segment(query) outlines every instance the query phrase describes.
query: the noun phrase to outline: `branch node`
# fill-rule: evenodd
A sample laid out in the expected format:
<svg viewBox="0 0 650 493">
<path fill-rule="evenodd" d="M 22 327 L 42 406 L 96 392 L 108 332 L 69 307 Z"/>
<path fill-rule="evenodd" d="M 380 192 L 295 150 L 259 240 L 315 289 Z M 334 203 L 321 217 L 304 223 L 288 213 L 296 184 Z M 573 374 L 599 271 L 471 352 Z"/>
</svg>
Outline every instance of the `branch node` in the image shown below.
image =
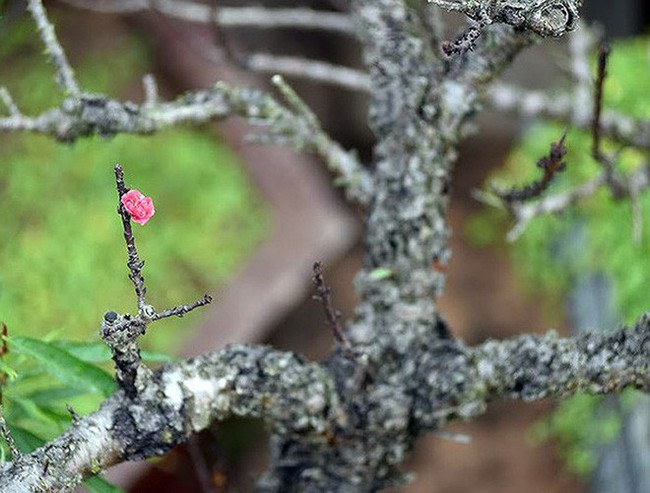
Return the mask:
<svg viewBox="0 0 650 493">
<path fill-rule="evenodd" d="M 82 416 L 78 414 L 70 404 L 66 404 L 66 409 L 70 415 L 73 423 L 73 425 L 78 423 L 82 418 Z"/>
<path fill-rule="evenodd" d="M 313 112 L 289 84 L 287 84 L 283 77 L 279 73 L 272 76 L 271 81 L 278 89 L 282 95 L 292 108 L 301 116 L 311 129 L 320 132 L 322 131 L 319 124 L 316 116 Z"/>
<path fill-rule="evenodd" d="M 447 57 L 451 57 L 461 55 L 473 50 L 476 45 L 476 43 L 481 34 L 482 25 L 480 24 L 470 26 L 462 32 L 452 41 L 446 40 L 441 43 L 441 49 Z"/>
</svg>

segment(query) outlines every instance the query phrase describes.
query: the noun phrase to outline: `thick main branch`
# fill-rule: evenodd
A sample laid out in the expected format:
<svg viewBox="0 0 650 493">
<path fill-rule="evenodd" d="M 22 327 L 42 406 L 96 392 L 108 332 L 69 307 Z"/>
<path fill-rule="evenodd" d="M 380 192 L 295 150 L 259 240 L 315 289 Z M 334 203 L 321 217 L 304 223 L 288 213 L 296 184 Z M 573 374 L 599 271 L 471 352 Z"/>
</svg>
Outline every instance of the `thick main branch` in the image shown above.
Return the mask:
<svg viewBox="0 0 650 493">
<path fill-rule="evenodd" d="M 394 375 L 392 385 L 401 388 L 409 398 L 395 400 L 373 370 L 366 368 L 365 398 L 354 402 L 340 392 L 348 385 L 361 385 L 353 363 L 347 358 L 323 366 L 304 362 L 297 356 L 264 347 L 235 346 L 158 370 L 142 393 L 129 400 L 120 391 L 102 404 L 98 412 L 75 422 L 67 432 L 30 455 L 24 455 L 0 468 L 2 492 L 49 491 L 68 491 L 85 478 L 118 462 L 156 457 L 214 422 L 236 415 L 267 420 L 276 438 L 281 436 L 285 456 L 272 476 L 268 474 L 259 485 L 262 490 L 307 491 L 363 491 L 387 485 L 389 467 L 384 469 L 367 461 L 379 459 L 372 450 L 383 450 L 383 460 L 403 461 L 401 441 L 412 441 L 418 434 L 439 429 L 451 420 L 472 418 L 483 413 L 488 402 L 506 398 L 529 400 L 572 395 L 580 392 L 607 393 L 633 387 L 650 391 L 650 316 L 643 316 L 633 327 L 610 333 L 592 333 L 579 338 L 561 339 L 556 334 L 519 336 L 505 341 L 490 341 L 470 349 L 455 341 L 415 348 L 401 375 Z M 293 453 L 303 456 L 302 462 L 286 462 Z M 381 408 L 372 399 L 383 395 L 387 400 Z M 360 474 L 370 466 L 377 476 Z M 312 451 L 318 460 L 307 460 Z M 382 434 L 371 424 L 381 425 Z M 357 456 L 346 455 L 357 450 Z"/>
<path fill-rule="evenodd" d="M 325 437 L 344 418 L 329 374 L 316 364 L 306 363 L 293 354 L 275 351 L 267 347 L 230 346 L 224 350 L 165 367 L 155 372 L 147 388 L 134 399 L 127 399 L 121 391 L 105 401 L 97 412 L 74 423 L 66 433 L 29 455 L 25 455 L 0 467 L 0 483 L 3 493 L 19 493 L 37 491 L 69 491 L 84 478 L 117 463 L 128 460 L 139 460 L 160 455 L 213 422 L 233 416 L 242 416 L 266 419 L 274 432 L 307 440 L 314 444 L 325 443 Z"/>
</svg>

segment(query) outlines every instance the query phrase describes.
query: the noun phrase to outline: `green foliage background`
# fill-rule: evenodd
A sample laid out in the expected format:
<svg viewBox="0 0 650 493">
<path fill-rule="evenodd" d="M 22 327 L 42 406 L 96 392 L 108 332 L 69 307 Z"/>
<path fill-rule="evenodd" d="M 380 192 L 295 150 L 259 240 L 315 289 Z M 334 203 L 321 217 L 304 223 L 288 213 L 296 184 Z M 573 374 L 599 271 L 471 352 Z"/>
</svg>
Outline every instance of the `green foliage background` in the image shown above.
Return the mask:
<svg viewBox="0 0 650 493">
<path fill-rule="evenodd" d="M 193 301 L 207 292 L 215 292 L 245 259 L 270 227 L 263 205 L 251 189 L 234 155 L 208 127 L 201 130 L 175 130 L 144 137 L 120 136 L 110 140 L 92 139 L 65 146 L 38 135 L 0 135 L 0 320 L 9 326 L 9 353 L 0 359 L 0 379 L 5 415 L 21 450 L 29 451 L 63 431 L 71 421 L 65 405 L 71 403 L 79 414 L 90 413 L 113 387 L 110 355 L 99 342 L 98 330 L 104 311 L 136 312 L 136 302 L 126 266 L 126 256 L 120 221 L 116 213 L 117 199 L 112 168 L 117 161 L 124 166 L 127 186 L 138 189 L 155 200 L 156 214 L 146 226 L 133 225 L 141 257 L 147 261 L 144 270 L 149 302 L 159 309 Z M 7 87 L 24 113 L 35 114 L 58 103 L 61 98 L 31 22 L 26 20 L 13 24 L 0 20 L 0 57 L 4 66 L 0 84 Z M 111 40 L 111 50 L 85 54 L 75 65 L 80 82 L 86 90 L 119 97 L 151 68 L 147 46 L 129 36 Z M 199 310 L 184 319 L 168 319 L 152 326 L 142 344 L 147 348 L 171 353 L 192 335 L 192 328 L 202 321 Z M 88 485 L 95 491 L 116 491 L 97 478 Z M 156 362 L 169 359 L 150 352 L 145 357 Z M 0 457 L 8 451 L 0 447 Z"/>
<path fill-rule="evenodd" d="M 0 317 L 10 328 L 10 334 L 25 334 L 36 337 L 56 331 L 59 337 L 82 339 L 95 338 L 103 312 L 110 309 L 121 312 L 135 311 L 135 299 L 127 274 L 125 249 L 119 219 L 115 212 L 117 202 L 112 167 L 119 161 L 125 170 L 127 184 L 154 198 L 157 213 L 145 227 L 134 224 L 137 244 L 146 264 L 144 271 L 151 303 L 159 309 L 191 301 L 219 285 L 246 257 L 268 228 L 263 208 L 249 186 L 234 154 L 207 128 L 201 131 L 187 130 L 166 131 L 152 136 L 119 136 L 110 140 L 81 140 L 73 145 L 61 145 L 46 137 L 31 135 L 6 135 L 1 137 L 0 198 L 0 259 Z M 25 114 L 43 110 L 61 98 L 52 80 L 52 70 L 42 56 L 32 56 L 40 50 L 30 25 L 13 28 L 0 43 L 0 56 L 10 68 L 0 82 L 8 87 Z M 91 91 L 116 95 L 149 69 L 147 48 L 133 38 L 117 41 L 112 53 L 90 54 L 76 67 L 82 86 Z M 198 312 L 183 320 L 169 320 L 158 324 L 145 339 L 148 346 L 160 350 L 169 350 L 190 335 L 189 325 L 201 318 Z"/>
<path fill-rule="evenodd" d="M 615 201 L 606 189 L 560 215 L 547 215 L 533 220 L 518 240 L 507 248 L 515 265 L 530 292 L 547 294 L 547 312 L 554 324 L 564 310 L 563 301 L 574 280 L 585 273 L 600 272 L 606 275 L 613 288 L 615 310 L 625 323 L 631 323 L 650 308 L 647 284 L 650 277 L 650 194 L 646 192 L 639 197 L 644 222 L 640 242 L 634 242 L 631 205 L 629 200 Z M 616 436 L 620 420 L 615 414 L 596 411 L 600 397 L 580 396 L 560 404 L 556 412 L 536 428 L 535 433 L 538 437 L 558 439 L 569 469 L 578 473 L 588 473 L 596 463 L 592 447 Z M 608 74 L 604 89 L 604 107 L 633 117 L 650 119 L 650 38 L 644 37 L 614 43 L 608 66 Z M 548 153 L 550 143 L 559 140 L 564 128 L 559 124 L 537 123 L 525 132 L 504 167 L 488 180 L 502 187 L 529 182 L 538 177 L 539 171 L 535 166 L 537 160 Z M 599 167 L 590 156 L 591 134 L 570 127 L 567 138 L 567 170 L 559 176 L 547 194 L 554 194 L 584 182 L 598 174 Z M 474 218 L 469 225 L 468 234 L 479 244 L 502 242 L 511 222 L 503 211 L 490 210 Z M 648 156 L 632 149 L 622 149 L 608 141 L 606 151 L 619 153 L 618 164 L 622 170 L 629 172 L 648 160 Z"/>
</svg>

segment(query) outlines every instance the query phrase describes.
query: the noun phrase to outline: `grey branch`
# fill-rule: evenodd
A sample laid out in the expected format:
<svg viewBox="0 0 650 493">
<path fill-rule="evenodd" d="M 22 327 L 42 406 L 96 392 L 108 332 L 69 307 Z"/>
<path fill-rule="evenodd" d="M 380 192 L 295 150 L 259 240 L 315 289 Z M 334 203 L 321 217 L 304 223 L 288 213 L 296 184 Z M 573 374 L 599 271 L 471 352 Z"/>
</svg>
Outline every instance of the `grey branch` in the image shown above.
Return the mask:
<svg viewBox="0 0 650 493">
<path fill-rule="evenodd" d="M 42 4 L 41 0 L 28 0 L 28 7 L 37 26 L 38 31 L 45 46 L 45 50 L 57 73 L 56 79 L 63 92 L 71 96 L 79 96 L 80 92 L 79 86 L 74 76 L 74 73 L 68 61 L 64 51 L 57 38 L 53 27 L 48 19 Z"/>
<path fill-rule="evenodd" d="M 592 114 L 591 110 L 593 98 L 593 83 L 589 57 L 593 51 L 594 45 L 593 34 L 584 26 L 579 26 L 582 27 L 569 36 L 570 72 L 574 83 L 573 96 L 573 115 L 572 120 L 577 121 L 590 121 Z"/>
<path fill-rule="evenodd" d="M 155 79 L 152 74 L 146 74 L 142 80 L 144 92 L 144 100 L 143 107 L 150 108 L 155 106 L 159 99 L 158 91 L 158 87 Z"/>
<path fill-rule="evenodd" d="M 3 85 L 0 89 L 0 99 L 7 109 L 9 113 L 12 117 L 20 117 L 21 113 L 8 90 Z"/>
<path fill-rule="evenodd" d="M 399 469 L 420 434 L 439 430 L 451 420 L 472 418 L 484 412 L 487 402 L 502 398 L 535 399 L 581 392 L 611 392 L 630 386 L 649 391 L 650 321 L 644 316 L 633 328 L 608 335 L 594 334 L 577 339 L 560 339 L 555 336 L 524 336 L 469 348 L 452 336 L 436 305 L 445 283 L 444 266 L 449 257 L 449 184 L 459 141 L 481 105 L 484 91 L 519 52 L 542 36 L 560 35 L 576 26 L 578 0 L 538 0 L 435 2 L 464 12 L 484 25 L 473 49 L 446 60 L 422 33 L 422 18 L 402 0 L 356 0 L 352 3 L 355 28 L 362 42 L 370 89 L 369 123 L 376 136 L 372 174 L 323 132 L 314 114 L 279 76 L 272 78 L 287 105 L 260 91 L 233 88 L 221 82 L 209 90 L 192 92 L 171 102 L 155 102 L 151 92 L 143 106 L 83 93 L 65 100 L 61 107 L 32 118 L 15 113 L 0 120 L 0 130 L 27 130 L 69 141 L 92 135 L 145 134 L 184 123 L 199 124 L 237 115 L 265 128 L 264 138 L 321 154 L 343 181 L 349 196 L 367 205 L 364 267 L 357 277 L 359 300 L 354 321 L 342 329 L 356 357 L 350 359 L 339 344 L 324 365 L 307 363 L 295 355 L 261 347 L 235 346 L 152 372 L 140 362 L 136 340 L 157 315 L 144 307 L 136 317 L 106 312 L 100 333 L 113 351 L 120 391 L 105 402 L 97 413 L 74 423 L 69 431 L 33 453 L 0 466 L 0 483 L 7 492 L 43 489 L 66 492 L 95 471 L 116 463 L 160 455 L 211 423 L 234 415 L 266 419 L 272 429 L 270 469 L 258 484 L 262 491 L 375 491 L 404 481 Z M 125 8 L 148 9 L 150 2 L 114 2 Z M 179 316 L 202 301 L 158 314 Z M 611 134 L 638 136 L 637 130 L 616 128 Z M 582 187 L 585 196 L 602 183 Z M 160 1 L 154 6 L 187 5 Z M 202 10 L 204 19 L 214 11 Z"/>
<path fill-rule="evenodd" d="M 120 391 L 104 402 L 99 411 L 74 423 L 66 433 L 31 454 L 20 456 L 10 463 L 0 464 L 0 481 L 3 493 L 18 493 L 42 491 L 70 491 L 85 477 L 91 476 L 95 471 L 126 460 L 139 460 L 160 455 L 213 422 L 236 416 L 265 419 L 275 433 L 303 438 L 324 445 L 326 434 L 334 431 L 345 418 L 330 377 L 319 365 L 304 362 L 297 356 L 263 347 L 231 346 L 224 350 L 163 368 L 154 374 L 132 401 Z"/>
<path fill-rule="evenodd" d="M 338 32 L 347 35 L 354 35 L 353 23 L 349 16 L 345 14 L 314 10 L 307 8 L 275 8 L 253 7 L 220 7 L 216 9 L 208 5 L 190 1 L 176 0 L 126 0 L 110 1 L 64 0 L 69 4 L 95 11 L 110 13 L 131 13 L 148 10 L 154 10 L 171 17 L 198 23 L 212 23 L 216 22 L 223 27 L 249 27 L 270 29 L 279 28 L 284 28 Z"/>
<path fill-rule="evenodd" d="M 503 341 L 489 341 L 473 350 L 479 377 L 487 386 L 487 399 L 516 398 L 528 401 L 551 397 L 559 398 L 583 392 L 599 394 L 619 392 L 628 386 L 650 392 L 650 316 L 646 314 L 632 327 L 607 334 L 596 332 L 577 338 L 563 339 L 552 332 L 544 336 L 526 335 Z"/>
<path fill-rule="evenodd" d="M 369 92 L 370 79 L 364 72 L 343 66 L 298 57 L 280 56 L 262 53 L 256 53 L 246 57 L 245 62 L 246 67 L 256 72 L 278 74 L 301 78 L 327 84 L 331 84 L 358 91 Z"/>
<path fill-rule="evenodd" d="M 82 94 L 77 98 L 66 99 L 58 109 L 51 109 L 35 117 L 16 115 L 0 118 L 0 131 L 26 131 L 48 135 L 64 142 L 73 142 L 80 138 L 95 135 L 109 137 L 119 133 L 150 134 L 163 129 L 184 124 L 197 124 L 219 121 L 235 115 L 245 118 L 249 123 L 264 127 L 268 132 L 268 140 L 277 143 L 288 143 L 296 149 L 315 152 L 322 155 L 332 170 L 340 175 L 340 184 L 346 188 L 350 197 L 364 203 L 370 198 L 371 177 L 353 154 L 342 149 L 339 144 L 330 139 L 313 119 L 307 121 L 304 115 L 298 115 L 281 105 L 270 96 L 262 91 L 234 88 L 220 81 L 211 89 L 186 94 L 171 102 L 161 102 L 152 105 L 150 101 L 142 105 L 114 100 L 101 95 Z"/>
<path fill-rule="evenodd" d="M 557 37 L 575 29 L 579 17 L 578 9 L 582 4 L 582 0 L 553 0 L 542 2 L 534 0 L 428 0 L 429 2 L 447 10 L 461 12 L 483 25 L 494 23 L 503 23 L 521 30 L 526 30 L 544 37 Z"/>
<path fill-rule="evenodd" d="M 5 493 L 32 491 L 68 491 L 93 472 L 125 460 L 140 460 L 162 454 L 212 423 L 234 416 L 265 419 L 274 433 L 310 444 L 324 455 L 331 453 L 330 439 L 343 433 L 352 418 L 339 398 L 334 375 L 317 364 L 305 362 L 295 355 L 276 351 L 266 347 L 231 346 L 223 350 L 159 369 L 141 388 L 136 398 L 127 400 L 120 391 L 104 402 L 99 411 L 74 423 L 66 433 L 29 455 L 21 455 L 12 462 L 0 465 L 0 482 Z M 650 390 L 650 318 L 644 315 L 634 327 L 607 334 L 595 333 L 573 339 L 562 339 L 551 333 L 544 336 L 526 335 L 503 341 L 489 341 L 474 348 L 466 348 L 455 342 L 418 355 L 418 366 L 410 370 L 411 387 L 417 398 L 412 409 L 402 410 L 412 417 L 412 430 L 434 430 L 451 420 L 471 418 L 483 412 L 488 402 L 505 398 L 519 398 L 527 401 L 550 397 L 565 397 L 579 392 L 608 393 L 629 387 Z"/>
<path fill-rule="evenodd" d="M 174 316 L 182 318 L 186 314 L 195 309 L 199 307 L 204 306 L 212 302 L 212 297 L 206 294 L 198 300 L 188 305 L 179 305 L 172 308 L 159 313 L 153 314 L 150 318 L 151 321 L 155 321 L 160 319 L 172 317 Z"/>
<path fill-rule="evenodd" d="M 591 122 L 591 113 L 586 116 L 574 110 L 574 99 L 572 95 L 564 93 L 551 94 L 541 91 L 527 90 L 516 86 L 503 83 L 496 83 L 487 91 L 487 101 L 490 106 L 498 110 L 511 112 L 524 116 L 546 118 L 562 122 L 570 123 L 575 127 L 586 130 L 590 128 Z M 601 118 L 602 133 L 608 137 L 625 144 L 643 149 L 650 149 L 650 120 L 634 118 L 614 112 L 605 110 Z"/>
<path fill-rule="evenodd" d="M 509 241 L 514 241 L 522 234 L 529 223 L 538 216 L 562 212 L 571 206 L 594 195 L 599 190 L 608 186 L 607 174 L 602 172 L 595 177 L 568 191 L 545 197 L 534 203 L 523 203 L 513 204 L 511 210 L 516 223 L 506 236 Z M 640 192 L 650 187 L 650 167 L 646 164 L 640 166 L 628 175 L 621 183 L 621 198 L 626 197 L 634 201 Z M 477 196 L 478 199 L 490 205 L 496 205 L 487 196 Z M 638 223 L 638 215 L 634 214 L 633 220 Z M 639 226 L 635 225 L 633 231 L 637 234 Z"/>
</svg>

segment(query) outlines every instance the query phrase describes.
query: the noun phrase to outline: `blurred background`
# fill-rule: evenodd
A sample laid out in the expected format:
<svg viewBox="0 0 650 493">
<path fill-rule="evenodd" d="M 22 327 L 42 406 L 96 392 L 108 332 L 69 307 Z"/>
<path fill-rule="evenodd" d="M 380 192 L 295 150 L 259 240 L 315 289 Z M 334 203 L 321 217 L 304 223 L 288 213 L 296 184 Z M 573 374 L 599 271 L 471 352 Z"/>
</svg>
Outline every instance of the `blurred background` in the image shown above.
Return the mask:
<svg viewBox="0 0 650 493">
<path fill-rule="evenodd" d="M 98 344 L 97 328 L 105 310 L 135 311 L 115 205 L 112 165 L 122 163 L 130 185 L 155 198 L 157 214 L 146 227 L 135 227 L 151 303 L 160 308 L 192 300 L 210 291 L 217 301 L 205 311 L 154 326 L 143 341 L 149 351 L 186 357 L 237 342 L 264 342 L 320 360 L 327 356 L 333 344 L 318 304 L 311 300 L 311 263 L 322 259 L 337 305 L 349 319 L 355 304 L 353 278 L 361 263 L 362 211 L 346 203 L 319 160 L 275 146 L 246 143 L 249 127 L 234 118 L 221 124 L 162 132 L 153 136 L 98 138 L 64 146 L 41 136 L 0 134 L 0 320 L 8 325 L 10 335 Z M 451 219 L 454 233 L 447 291 L 442 302 L 443 312 L 457 336 L 472 344 L 525 332 L 544 332 L 552 326 L 564 334 L 580 328 L 612 327 L 642 312 L 647 265 L 648 226 L 640 245 L 623 233 L 629 246 L 620 246 L 620 223 L 630 220 L 628 206 L 610 205 L 531 226 L 530 239 L 509 246 L 503 239 L 509 222 L 470 198 L 495 172 L 524 181 L 561 129 L 486 110 L 478 119 L 477 132 L 463 144 L 454 177 Z M 472 423 L 452 425 L 451 430 L 472 436 L 472 444 L 464 445 L 432 436 L 421 439 L 405 469 L 417 473 L 405 492 L 601 492 L 640 493 L 650 491 L 647 416 L 647 402 L 632 394 L 622 399 L 573 399 L 554 412 L 556 402 L 492 404 L 486 414 Z M 96 13 L 58 0 L 45 3 L 84 89 L 138 102 L 143 100 L 142 75 L 154 73 L 163 99 L 222 80 L 268 89 L 268 75 L 253 75 L 214 53 L 225 42 L 237 56 L 260 52 L 306 57 L 361 68 L 359 44 L 348 36 L 295 30 L 221 29 L 179 21 L 149 11 L 125 15 Z M 238 420 L 217 425 L 159 460 L 118 466 L 105 475 L 113 483 L 132 492 L 247 492 L 266 463 L 266 434 L 262 423 Z M 622 45 L 612 56 L 611 86 L 630 97 L 609 101 L 650 119 L 650 45 L 646 39 L 626 41 L 647 31 L 650 9 L 645 0 L 587 1 L 586 16 Z M 60 97 L 23 1 L 6 0 L 0 22 L 0 84 L 7 87 L 24 113 L 33 114 L 59 103 Z M 355 148 L 367 163 L 371 158 L 372 136 L 366 125 L 366 96 L 343 89 L 289 78 L 290 83 L 315 111 L 329 134 L 347 148 Z M 18 425 L 45 439 L 62 431 L 68 419 L 61 406 L 72 399 L 80 412 L 90 412 L 100 399 L 61 394 L 55 399 L 42 398 L 42 383 L 29 381 L 30 367 L 26 366 L 6 392 Z M 553 40 L 525 52 L 505 74 L 506 80 L 528 88 L 567 90 L 567 40 Z M 310 0 L 299 5 L 331 11 L 346 11 L 347 1 Z M 463 26 L 462 16 L 447 16 L 449 38 Z M 599 267 L 611 248 L 621 252 L 610 270 Z M 582 251 L 595 244 L 591 262 L 582 262 L 570 251 Z M 593 229 L 590 221 L 603 215 L 615 218 L 609 230 L 601 219 Z M 258 1 L 254 5 L 293 6 L 288 1 Z M 589 137 L 571 133 L 577 150 Z M 628 280 L 629 265 L 636 265 L 637 281 Z M 218 6 L 243 6 L 245 1 L 223 1 Z M 578 160 L 569 140 L 569 162 Z M 531 170 L 519 172 L 523 160 Z"/>
</svg>

